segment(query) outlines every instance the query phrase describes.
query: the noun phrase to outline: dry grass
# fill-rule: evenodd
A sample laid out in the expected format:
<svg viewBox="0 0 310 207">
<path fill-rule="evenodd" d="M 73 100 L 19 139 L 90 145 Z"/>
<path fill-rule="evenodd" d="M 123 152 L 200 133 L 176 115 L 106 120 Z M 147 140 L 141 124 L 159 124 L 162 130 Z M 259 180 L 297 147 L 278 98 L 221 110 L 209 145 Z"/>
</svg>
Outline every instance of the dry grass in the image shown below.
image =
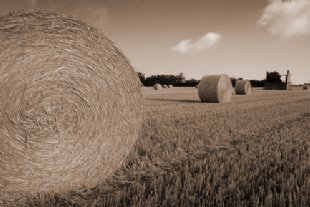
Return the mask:
<svg viewBox="0 0 310 207">
<path fill-rule="evenodd" d="M 140 121 L 142 96 L 138 79 L 135 73 L 127 60 L 119 50 L 113 46 L 112 42 L 94 28 L 87 25 L 82 22 L 54 14 L 49 14 L 37 12 L 19 12 L 4 15 L 0 17 L 0 138 L 0 199 L 10 197 L 17 198 L 19 194 L 35 194 L 39 192 L 62 192 L 79 188 L 87 188 L 95 186 L 111 175 L 121 164 L 129 150 L 137 138 Z"/>
<path fill-rule="evenodd" d="M 310 163 L 310 143 L 309 139 L 310 121 L 310 94 L 300 89 L 291 91 L 272 91 L 254 90 L 252 96 L 234 96 L 230 104 L 212 104 L 200 103 L 196 88 L 191 88 L 164 90 L 155 93 L 153 89 L 143 88 L 145 99 L 144 108 L 144 120 L 143 129 L 134 149 L 123 166 L 110 180 L 93 188 L 82 188 L 76 191 L 58 194 L 47 194 L 43 197 L 27 197 L 26 199 L 7 204 L 19 206 L 308 206 L 310 202 Z"/>
</svg>

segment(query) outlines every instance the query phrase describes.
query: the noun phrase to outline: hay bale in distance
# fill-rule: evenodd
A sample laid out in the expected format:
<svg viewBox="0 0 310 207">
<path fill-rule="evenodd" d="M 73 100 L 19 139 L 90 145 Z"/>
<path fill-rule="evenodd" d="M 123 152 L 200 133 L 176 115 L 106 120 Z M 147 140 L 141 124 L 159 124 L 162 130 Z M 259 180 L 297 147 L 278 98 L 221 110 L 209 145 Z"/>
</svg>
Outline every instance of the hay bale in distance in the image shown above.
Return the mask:
<svg viewBox="0 0 310 207">
<path fill-rule="evenodd" d="M 304 83 L 303 88 L 303 90 L 308 90 L 309 88 L 309 84 L 308 83 Z"/>
<path fill-rule="evenodd" d="M 158 83 L 157 83 L 152 87 L 156 90 L 161 90 L 162 89 L 162 85 Z"/>
<path fill-rule="evenodd" d="M 16 199 L 16 195 L 43 192 L 61 192 L 76 189 L 80 187 L 93 187 L 108 177 L 119 167 L 137 138 L 141 120 L 141 111 L 142 95 L 139 81 L 130 63 L 116 47 L 113 43 L 96 29 L 78 20 L 71 19 L 61 15 L 38 12 L 16 12 L 0 16 L 0 100 L 0 195 L 6 198 L 12 194 Z"/>
<path fill-rule="evenodd" d="M 231 88 L 232 94 L 232 95 L 236 95 L 236 92 L 234 87 Z"/>
<path fill-rule="evenodd" d="M 236 83 L 235 88 L 236 94 L 239 95 L 250 95 L 251 93 L 251 84 L 249 80 L 238 80 Z"/>
<path fill-rule="evenodd" d="M 168 88 L 168 86 L 167 85 L 163 85 L 163 88 Z"/>
<path fill-rule="evenodd" d="M 201 80 L 198 87 L 198 92 L 201 102 L 218 103 L 226 103 L 231 101 L 232 93 L 232 85 L 230 79 L 227 75 L 223 74 L 219 75 L 214 75 L 204 76 Z"/>
<path fill-rule="evenodd" d="M 168 85 L 168 88 L 173 88 L 173 85 L 169 84 L 171 85 Z"/>
</svg>

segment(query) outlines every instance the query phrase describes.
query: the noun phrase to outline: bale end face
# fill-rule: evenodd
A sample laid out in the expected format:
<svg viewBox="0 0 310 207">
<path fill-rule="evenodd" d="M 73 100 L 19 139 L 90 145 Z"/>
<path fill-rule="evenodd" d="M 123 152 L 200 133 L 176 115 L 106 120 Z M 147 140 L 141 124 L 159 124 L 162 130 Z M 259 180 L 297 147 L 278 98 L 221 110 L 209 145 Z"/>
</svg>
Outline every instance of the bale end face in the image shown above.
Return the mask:
<svg viewBox="0 0 310 207">
<path fill-rule="evenodd" d="M 28 193 L 34 194 L 43 191 L 47 192 L 51 191 L 58 192 L 71 190 L 81 187 L 93 187 L 111 175 L 121 164 L 136 140 L 140 126 L 142 95 L 139 81 L 132 67 L 122 53 L 102 34 L 96 29 L 82 22 L 59 15 L 39 12 L 21 12 L 7 14 L 0 17 L 0 63 L 0 121 L 2 126 L 0 132 L 0 197 Z"/>
<path fill-rule="evenodd" d="M 158 84 L 156 84 L 153 86 L 154 90 L 161 90 L 162 89 L 162 85 L 157 83 Z"/>
</svg>

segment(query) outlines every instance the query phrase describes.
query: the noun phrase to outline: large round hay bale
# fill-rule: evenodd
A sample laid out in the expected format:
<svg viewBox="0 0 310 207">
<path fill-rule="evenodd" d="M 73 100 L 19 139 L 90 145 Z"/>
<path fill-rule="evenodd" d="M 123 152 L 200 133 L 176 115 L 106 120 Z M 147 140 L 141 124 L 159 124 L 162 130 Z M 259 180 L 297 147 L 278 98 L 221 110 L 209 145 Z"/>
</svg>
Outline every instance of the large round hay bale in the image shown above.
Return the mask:
<svg viewBox="0 0 310 207">
<path fill-rule="evenodd" d="M 20 12 L 7 14 L 0 16 L 0 152 L 0 197 L 10 195 L 15 196 L 21 193 L 35 193 L 43 191 L 65 191 L 75 189 L 79 187 L 89 187 L 94 186 L 108 177 L 119 167 L 135 141 L 141 120 L 141 106 L 142 96 L 139 81 L 132 67 L 120 51 L 103 35 L 96 29 L 80 21 L 71 19 L 60 15 L 37 12 Z"/>
<path fill-rule="evenodd" d="M 239 95 L 250 95 L 251 91 L 251 84 L 249 80 L 238 80 L 236 83 L 235 88 L 236 94 Z"/>
<path fill-rule="evenodd" d="M 163 85 L 163 88 L 168 88 L 168 86 L 167 85 Z"/>
<path fill-rule="evenodd" d="M 153 88 L 156 90 L 161 90 L 162 89 L 162 85 L 158 83 L 154 84 Z"/>
<path fill-rule="evenodd" d="M 169 84 L 171 85 L 168 85 L 168 88 L 173 88 L 173 85 Z"/>
<path fill-rule="evenodd" d="M 204 76 L 201 80 L 198 87 L 198 92 L 200 99 L 203 102 L 216 103 L 226 103 L 231 101 L 232 93 L 232 85 L 230 80 L 228 76 L 224 74 L 220 74 L 222 75 L 214 75 Z"/>
</svg>

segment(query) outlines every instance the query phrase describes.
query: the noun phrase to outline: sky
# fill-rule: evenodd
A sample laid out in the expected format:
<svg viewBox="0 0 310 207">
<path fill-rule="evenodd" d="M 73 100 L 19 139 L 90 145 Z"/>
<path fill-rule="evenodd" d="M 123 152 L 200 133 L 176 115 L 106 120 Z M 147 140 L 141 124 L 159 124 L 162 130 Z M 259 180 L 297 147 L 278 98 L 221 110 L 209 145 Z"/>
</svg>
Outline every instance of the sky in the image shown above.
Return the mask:
<svg viewBox="0 0 310 207">
<path fill-rule="evenodd" d="M 121 49 L 136 70 L 147 75 L 184 73 L 186 77 L 199 79 L 204 75 L 225 73 L 232 77 L 241 77 L 245 79 L 264 79 L 267 71 L 277 71 L 284 75 L 289 68 L 292 74 L 292 82 L 296 84 L 310 82 L 310 0 L 292 0 L 288 1 L 270 0 L 123 0 L 0 0 L 0 13 L 16 10 L 37 10 L 61 13 L 83 20 L 98 28 L 114 42 L 117 47 Z"/>
</svg>

